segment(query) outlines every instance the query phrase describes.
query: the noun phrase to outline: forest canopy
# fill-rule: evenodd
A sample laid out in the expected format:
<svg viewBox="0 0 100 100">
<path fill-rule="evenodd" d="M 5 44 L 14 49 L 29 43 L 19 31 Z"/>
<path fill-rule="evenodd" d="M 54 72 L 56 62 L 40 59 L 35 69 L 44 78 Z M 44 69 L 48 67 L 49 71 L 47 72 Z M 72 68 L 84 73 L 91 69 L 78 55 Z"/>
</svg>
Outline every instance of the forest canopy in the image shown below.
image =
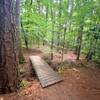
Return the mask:
<svg viewBox="0 0 100 100">
<path fill-rule="evenodd" d="M 98 61 L 100 60 L 100 1 L 98 0 L 25 0 L 21 2 L 21 20 L 22 34 L 22 38 L 23 44 L 26 44 L 26 47 L 30 46 L 33 44 L 40 44 L 43 42 L 48 43 L 46 44 L 51 45 L 51 49 L 53 49 L 53 46 L 56 45 L 58 50 L 62 48 L 66 48 L 67 50 L 71 50 L 75 52 L 77 54 L 77 58 L 78 60 L 81 53 L 85 54 L 88 61 L 92 59 Z"/>
</svg>

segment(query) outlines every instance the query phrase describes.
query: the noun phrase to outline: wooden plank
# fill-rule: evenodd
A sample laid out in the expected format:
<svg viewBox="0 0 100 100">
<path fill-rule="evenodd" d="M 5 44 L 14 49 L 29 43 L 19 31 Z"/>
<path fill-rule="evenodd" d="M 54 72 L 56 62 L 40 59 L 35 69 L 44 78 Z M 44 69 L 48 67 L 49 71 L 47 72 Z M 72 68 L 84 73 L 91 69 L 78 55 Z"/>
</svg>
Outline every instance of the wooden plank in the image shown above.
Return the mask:
<svg viewBox="0 0 100 100">
<path fill-rule="evenodd" d="M 42 86 L 43 87 L 47 87 L 48 86 L 56 83 L 62 81 L 62 79 L 58 74 L 58 73 L 53 70 L 43 59 L 40 58 L 42 57 L 36 56 L 30 56 L 30 59 L 32 63 L 33 67 L 34 68 L 39 79 Z"/>
</svg>

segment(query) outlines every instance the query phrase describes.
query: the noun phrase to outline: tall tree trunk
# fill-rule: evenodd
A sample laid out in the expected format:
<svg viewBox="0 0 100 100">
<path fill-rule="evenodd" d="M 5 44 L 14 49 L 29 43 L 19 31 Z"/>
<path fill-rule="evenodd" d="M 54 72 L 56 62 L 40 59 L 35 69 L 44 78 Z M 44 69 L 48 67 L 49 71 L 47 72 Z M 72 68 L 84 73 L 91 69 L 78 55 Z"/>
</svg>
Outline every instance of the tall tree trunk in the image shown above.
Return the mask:
<svg viewBox="0 0 100 100">
<path fill-rule="evenodd" d="M 27 49 L 29 48 L 27 35 L 26 34 L 23 27 L 22 17 L 21 20 L 21 26 L 24 38 L 25 45 Z"/>
<path fill-rule="evenodd" d="M 16 91 L 19 87 L 19 78 L 18 61 L 18 54 L 17 47 L 18 49 L 17 40 L 17 30 L 15 22 L 16 21 L 16 17 L 14 16 L 16 16 L 15 11 L 16 7 L 15 5 L 17 1 L 11 0 L 0 0 L 0 92 L 5 93 L 12 92 Z"/>
<path fill-rule="evenodd" d="M 53 60 L 53 51 L 54 39 L 54 23 L 55 25 L 54 19 L 54 15 L 52 7 L 51 9 L 51 14 L 52 26 L 52 32 L 51 45 L 51 60 Z"/>
<path fill-rule="evenodd" d="M 40 43 L 39 32 L 37 33 L 38 35 L 37 41 L 38 47 L 39 48 L 40 47 Z"/>
<path fill-rule="evenodd" d="M 43 47 L 46 43 L 46 41 L 47 30 L 48 18 L 48 9 L 49 11 L 48 6 L 47 4 L 46 8 L 46 12 L 45 16 L 46 20 L 46 31 L 45 32 L 46 34 L 44 34 L 43 43 Z"/>
<path fill-rule="evenodd" d="M 20 10 L 19 6 L 20 4 L 20 0 L 17 0 L 16 5 L 16 9 L 15 10 L 16 14 L 15 18 L 16 16 L 16 23 L 17 33 L 18 37 L 17 35 L 18 47 L 17 45 L 18 49 L 18 53 L 19 63 L 21 63 L 25 60 L 23 54 L 22 45 L 21 47 L 22 43 L 21 45 L 21 40 L 20 35 L 21 31 L 20 18 Z"/>
<path fill-rule="evenodd" d="M 77 40 L 77 44 L 78 44 L 76 48 L 76 50 L 77 58 L 75 59 L 79 60 L 81 49 L 82 42 L 83 30 L 83 25 L 80 25 L 79 32 Z"/>
<path fill-rule="evenodd" d="M 74 0 L 70 0 L 68 1 L 69 5 L 68 7 L 69 11 L 69 32 L 70 32 L 72 28 L 71 29 L 72 19 L 71 21 L 72 17 L 75 4 L 74 6 Z"/>
<path fill-rule="evenodd" d="M 59 50 L 60 46 L 59 48 L 60 45 L 60 42 L 61 38 L 60 40 L 61 34 L 61 28 L 62 30 L 61 26 L 61 22 L 62 10 L 62 0 L 59 0 L 59 23 L 58 30 L 59 32 L 57 34 L 57 47 L 58 45 L 57 50 L 58 52 Z"/>
<path fill-rule="evenodd" d="M 64 32 L 63 39 L 62 52 L 62 57 L 61 61 L 63 62 L 64 51 L 65 45 L 66 35 L 67 25 L 66 24 L 68 23 L 65 23 Z"/>
</svg>

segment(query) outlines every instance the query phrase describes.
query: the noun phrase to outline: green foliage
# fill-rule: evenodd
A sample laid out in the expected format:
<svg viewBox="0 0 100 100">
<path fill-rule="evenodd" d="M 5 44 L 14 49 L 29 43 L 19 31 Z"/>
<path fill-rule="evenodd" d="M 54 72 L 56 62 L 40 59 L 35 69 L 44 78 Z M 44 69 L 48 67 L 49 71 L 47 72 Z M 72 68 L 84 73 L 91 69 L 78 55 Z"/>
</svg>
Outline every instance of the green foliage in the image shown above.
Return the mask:
<svg viewBox="0 0 100 100">
<path fill-rule="evenodd" d="M 20 87 L 23 88 L 24 88 L 28 87 L 28 82 L 26 80 L 22 80 L 20 84 Z"/>
<path fill-rule="evenodd" d="M 79 34 L 80 30 L 79 30 L 82 25 L 83 27 L 82 33 L 83 31 L 82 40 L 82 47 L 81 49 L 84 54 L 87 54 L 89 50 L 94 48 L 93 58 L 96 59 L 100 59 L 100 36 L 100 1 L 98 0 L 33 0 L 33 2 L 30 1 L 32 0 L 24 0 L 21 4 L 22 7 L 21 12 L 21 16 L 25 33 L 28 38 L 30 44 L 34 44 L 36 40 L 38 43 L 38 41 L 42 42 L 45 38 L 49 44 L 50 42 L 53 34 L 54 32 L 54 39 L 53 41 L 55 45 L 59 42 L 61 47 L 64 42 L 63 40 L 64 34 L 64 30 L 66 26 L 65 39 L 65 47 L 69 49 L 75 50 L 76 46 L 80 45 L 81 44 L 77 43 L 77 38 Z M 51 10 L 52 8 L 53 14 L 53 18 L 52 20 Z M 52 23 L 53 21 L 54 25 Z M 96 45 L 93 44 L 97 43 L 96 44 Z M 53 30 L 52 28 L 53 26 Z M 23 39 L 24 41 L 24 38 Z"/>
</svg>

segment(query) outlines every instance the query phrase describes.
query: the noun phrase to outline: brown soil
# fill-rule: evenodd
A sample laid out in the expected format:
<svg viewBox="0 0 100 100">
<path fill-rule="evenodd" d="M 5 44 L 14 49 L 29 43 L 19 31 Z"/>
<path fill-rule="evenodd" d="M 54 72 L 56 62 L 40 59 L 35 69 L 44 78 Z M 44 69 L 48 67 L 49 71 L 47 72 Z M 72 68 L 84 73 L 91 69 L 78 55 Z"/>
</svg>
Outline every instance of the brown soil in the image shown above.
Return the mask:
<svg viewBox="0 0 100 100">
<path fill-rule="evenodd" d="M 28 49 L 24 49 L 24 54 L 26 62 L 27 63 L 23 64 L 20 65 L 21 73 L 22 80 L 26 80 L 28 82 L 28 86 L 23 89 L 22 88 L 15 93 L 7 94 L 0 95 L 0 100 L 100 100 L 100 69 L 96 68 L 94 63 L 88 63 L 84 61 L 75 61 L 76 56 L 71 52 L 69 52 L 66 54 L 64 54 L 64 61 L 66 62 L 70 61 L 75 63 L 71 65 L 71 67 L 69 63 L 66 63 L 62 66 L 64 66 L 64 69 L 59 71 L 61 76 L 63 79 L 63 81 L 54 85 L 52 85 L 46 88 L 42 88 L 40 84 L 40 83 L 35 75 L 33 75 L 32 66 L 30 66 L 29 57 L 31 55 L 38 55 L 43 57 L 43 55 L 47 56 L 48 58 L 49 54 L 47 53 L 44 54 L 43 49 L 35 48 L 37 49 L 32 49 L 26 50 Z M 60 62 L 60 57 L 57 57 L 61 55 L 59 54 L 55 54 L 54 56 L 54 60 L 50 62 L 54 62 L 56 64 Z M 81 65 L 82 63 L 82 67 L 76 66 L 73 65 Z"/>
</svg>

